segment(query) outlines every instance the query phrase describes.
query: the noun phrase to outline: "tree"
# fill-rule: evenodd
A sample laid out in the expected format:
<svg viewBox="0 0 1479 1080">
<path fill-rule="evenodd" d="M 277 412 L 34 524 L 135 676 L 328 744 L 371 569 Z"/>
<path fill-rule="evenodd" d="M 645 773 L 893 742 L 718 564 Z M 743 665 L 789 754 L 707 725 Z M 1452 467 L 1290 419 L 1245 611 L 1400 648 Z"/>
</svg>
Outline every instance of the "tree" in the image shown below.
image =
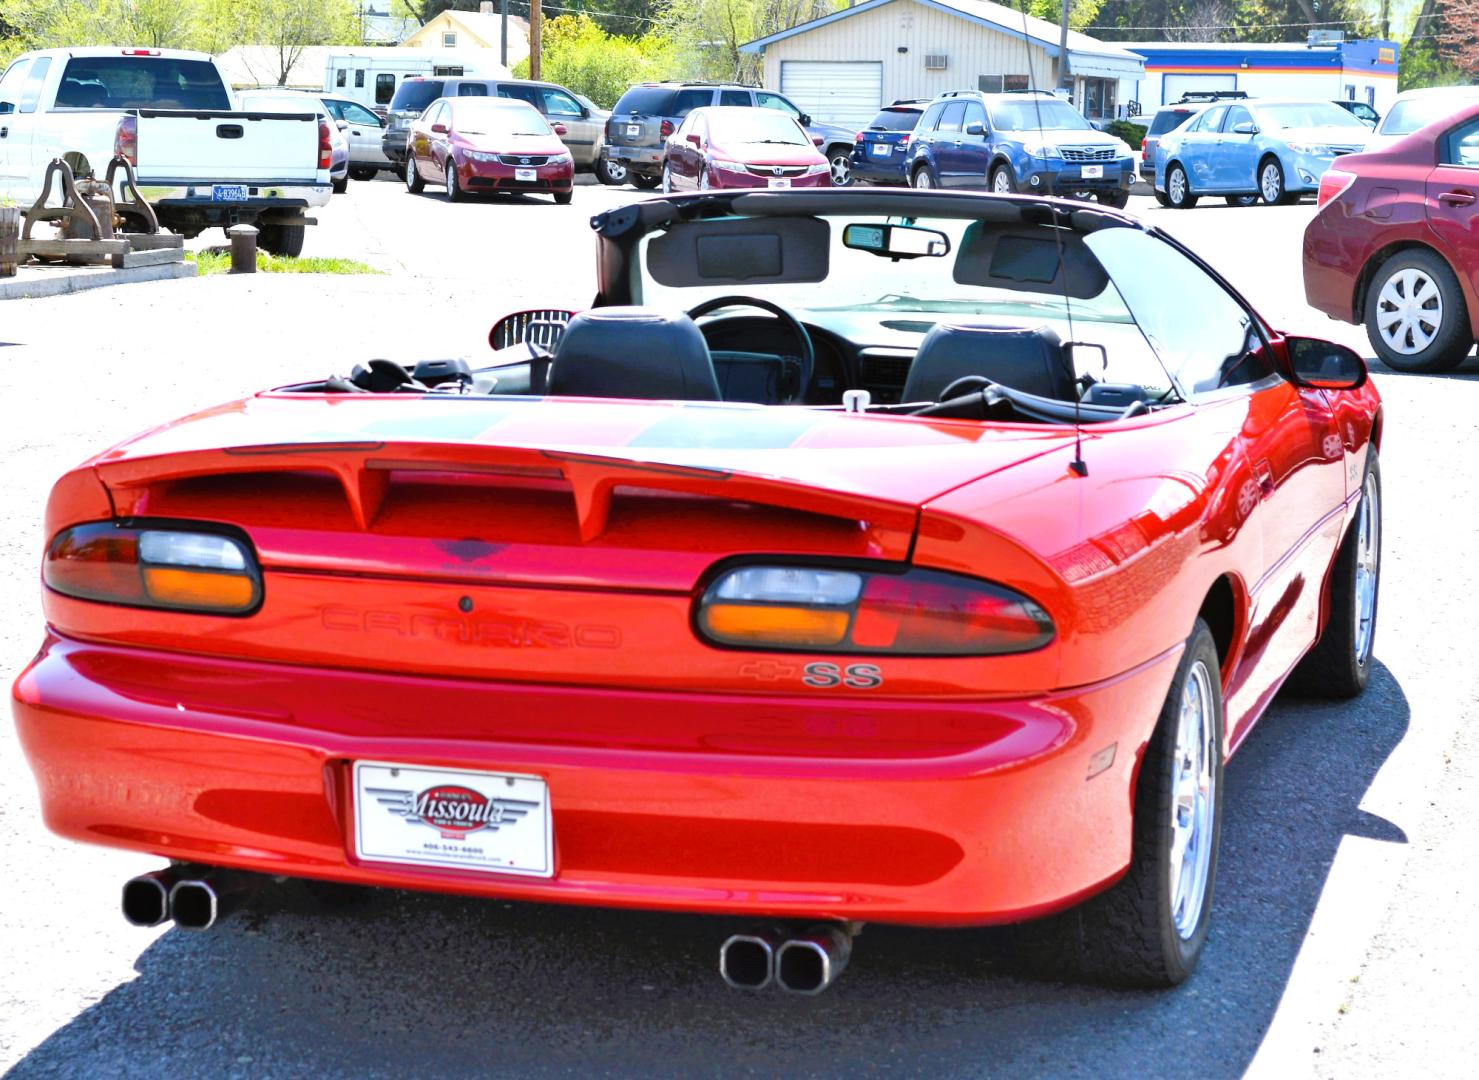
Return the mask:
<svg viewBox="0 0 1479 1080">
<path fill-rule="evenodd" d="M 545 23 L 543 35 L 542 77 L 589 97 L 602 107 L 611 107 L 630 85 L 637 82 L 668 78 L 677 65 L 676 50 L 671 40 L 657 33 L 638 37 L 607 34 L 590 16 L 570 15 L 551 19 Z M 518 77 L 528 77 L 529 61 L 526 57 L 516 65 L 513 74 Z"/>
<path fill-rule="evenodd" d="M 241 14 L 246 34 L 241 42 L 270 47 L 272 60 L 269 70 L 262 72 L 248 70 L 259 82 L 285 85 L 292 70 L 307 48 L 335 44 L 353 44 L 358 42 L 358 28 L 353 5 L 347 0 L 239 0 L 235 6 L 245 9 Z"/>
<path fill-rule="evenodd" d="M 671 0 L 663 18 L 669 35 L 679 44 L 690 77 L 758 82 L 761 71 L 761 61 L 759 55 L 740 52 L 740 45 L 827 15 L 845 5 L 845 0 Z"/>
</svg>

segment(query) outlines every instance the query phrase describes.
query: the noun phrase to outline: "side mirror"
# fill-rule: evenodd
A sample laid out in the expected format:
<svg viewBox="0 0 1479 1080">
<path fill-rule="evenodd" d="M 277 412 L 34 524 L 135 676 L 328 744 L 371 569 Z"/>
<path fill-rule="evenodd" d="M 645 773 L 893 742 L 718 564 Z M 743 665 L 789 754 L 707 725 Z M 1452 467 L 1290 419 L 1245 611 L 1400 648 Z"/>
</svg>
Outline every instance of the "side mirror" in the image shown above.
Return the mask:
<svg viewBox="0 0 1479 1080">
<path fill-rule="evenodd" d="M 431 132 L 438 134 L 444 134 L 448 133 L 449 129 L 447 125 L 442 123 L 434 123 L 431 128 Z"/>
<path fill-rule="evenodd" d="M 340 120 L 335 124 L 340 132 L 348 131 L 349 125 L 347 121 Z"/>
<path fill-rule="evenodd" d="M 14 103 L 7 101 L 0 101 L 0 115 L 10 114 L 14 112 L 15 107 Z"/>
<path fill-rule="evenodd" d="M 690 133 L 685 136 L 685 141 L 696 147 L 702 146 L 700 136 L 696 133 Z"/>
<path fill-rule="evenodd" d="M 822 147 L 824 140 L 822 136 L 818 135 L 812 137 L 811 142 L 818 148 Z"/>
<path fill-rule="evenodd" d="M 984 124 L 978 121 L 972 121 L 966 125 L 964 133 L 970 136 L 984 136 L 985 132 Z"/>
<path fill-rule="evenodd" d="M 582 119 L 586 119 L 590 117 L 591 113 L 590 109 L 581 105 L 579 114 Z"/>
<path fill-rule="evenodd" d="M 563 136 L 567 134 L 568 129 L 563 123 L 556 123 L 552 125 L 553 131 L 556 136 Z"/>
<path fill-rule="evenodd" d="M 1258 134 L 1260 130 L 1255 123 L 1245 121 L 1235 125 L 1233 129 L 1233 133 L 1244 135 L 1254 135 Z"/>
<path fill-rule="evenodd" d="M 1368 379 L 1368 371 L 1364 361 L 1354 350 L 1331 342 L 1313 338 L 1289 337 L 1284 342 L 1289 362 L 1289 376 L 1296 385 L 1309 388 L 1339 390 L 1360 388 Z"/>
<path fill-rule="evenodd" d="M 812 123 L 812 119 L 810 115 L 802 113 L 799 117 L 799 121 L 803 127 L 809 127 Z"/>
</svg>

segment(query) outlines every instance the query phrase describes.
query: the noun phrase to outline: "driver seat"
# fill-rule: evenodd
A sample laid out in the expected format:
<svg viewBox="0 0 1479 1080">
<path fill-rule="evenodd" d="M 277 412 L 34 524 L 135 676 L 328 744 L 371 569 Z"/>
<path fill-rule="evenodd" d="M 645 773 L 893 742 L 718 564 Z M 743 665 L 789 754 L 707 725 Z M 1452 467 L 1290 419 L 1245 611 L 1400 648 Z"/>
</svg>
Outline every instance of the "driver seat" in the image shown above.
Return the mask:
<svg viewBox="0 0 1479 1080">
<path fill-rule="evenodd" d="M 548 395 L 659 400 L 720 401 L 721 395 L 713 361 L 699 327 L 685 314 L 669 314 L 642 307 L 610 306 L 579 313 L 571 318 L 555 349 L 547 385 Z"/>
</svg>

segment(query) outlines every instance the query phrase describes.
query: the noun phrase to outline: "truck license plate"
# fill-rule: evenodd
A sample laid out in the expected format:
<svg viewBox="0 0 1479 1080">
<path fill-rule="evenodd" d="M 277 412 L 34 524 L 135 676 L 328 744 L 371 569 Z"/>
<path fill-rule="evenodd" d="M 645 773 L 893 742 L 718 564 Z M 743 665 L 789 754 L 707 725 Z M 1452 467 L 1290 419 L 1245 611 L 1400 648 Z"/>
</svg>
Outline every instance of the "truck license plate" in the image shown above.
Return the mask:
<svg viewBox="0 0 1479 1080">
<path fill-rule="evenodd" d="M 1102 165 L 1082 165 L 1081 174 L 1084 179 L 1095 179 L 1102 178 L 1104 174 Z"/>
<path fill-rule="evenodd" d="M 248 200 L 248 193 L 245 185 L 217 185 L 212 186 L 212 202 L 239 202 Z"/>
<path fill-rule="evenodd" d="M 537 180 L 537 170 L 534 168 L 517 168 L 515 171 L 515 177 L 516 181 L 525 182 L 533 182 Z"/>
<path fill-rule="evenodd" d="M 354 822 L 353 827 L 354 853 L 358 859 L 374 862 L 430 866 L 548 878 L 554 876 L 551 818 L 547 783 L 540 777 L 356 760 L 353 767 Z"/>
</svg>

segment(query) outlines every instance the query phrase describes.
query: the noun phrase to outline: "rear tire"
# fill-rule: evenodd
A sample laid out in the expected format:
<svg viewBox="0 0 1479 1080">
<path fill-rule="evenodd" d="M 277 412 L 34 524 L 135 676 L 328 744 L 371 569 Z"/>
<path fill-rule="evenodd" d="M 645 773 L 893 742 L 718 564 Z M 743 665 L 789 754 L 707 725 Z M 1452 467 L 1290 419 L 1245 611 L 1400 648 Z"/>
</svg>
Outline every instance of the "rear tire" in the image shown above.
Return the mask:
<svg viewBox="0 0 1479 1080">
<path fill-rule="evenodd" d="M 347 192 L 350 178 L 348 172 L 342 179 L 330 181 L 333 194 L 346 194 Z"/>
<path fill-rule="evenodd" d="M 1463 362 L 1474 342 L 1460 282 L 1445 260 L 1430 250 L 1412 249 L 1398 253 L 1384 263 L 1372 277 L 1365 300 L 1365 324 L 1370 343 L 1382 362 L 1394 370 L 1412 373 L 1437 373 L 1451 370 Z M 1408 303 L 1420 299 L 1420 304 Z"/>
<path fill-rule="evenodd" d="M 838 146 L 831 147 L 827 152 L 832 186 L 837 187 L 846 187 L 853 183 L 851 164 L 851 146 Z"/>
<path fill-rule="evenodd" d="M 408 155 L 406 162 L 404 179 L 408 192 L 418 194 L 424 190 L 425 182 L 419 172 L 414 155 Z"/>
<path fill-rule="evenodd" d="M 912 179 L 912 185 L 915 189 L 922 190 L 932 190 L 935 186 L 927 165 L 921 166 L 915 173 Z"/>
<path fill-rule="evenodd" d="M 632 184 L 640 190 L 654 190 L 661 184 L 661 178 L 644 175 L 633 172 L 629 172 L 629 177 Z"/>
<path fill-rule="evenodd" d="M 1225 197 L 1225 201 L 1228 206 L 1243 208 L 1254 206 L 1259 202 L 1259 196 L 1255 195 L 1230 195 Z"/>
<path fill-rule="evenodd" d="M 1372 446 L 1356 517 L 1342 542 L 1331 571 L 1329 619 L 1316 644 L 1293 672 L 1286 686 L 1293 692 L 1302 696 L 1349 700 L 1363 692 L 1369 680 L 1379 600 L 1381 540 L 1381 481 L 1376 451 Z"/>
<path fill-rule="evenodd" d="M 1196 206 L 1199 197 L 1191 193 L 1187 176 L 1183 167 L 1178 163 L 1172 165 L 1167 173 L 1166 182 L 1167 205 L 1173 209 L 1189 209 Z"/>
<path fill-rule="evenodd" d="M 360 182 L 366 182 L 373 181 L 377 177 L 379 170 L 373 166 L 351 166 L 348 174 L 351 179 Z"/>
<path fill-rule="evenodd" d="M 1159 190 L 1155 190 L 1153 194 L 1156 202 L 1163 207 L 1169 207 L 1170 204 L 1168 196 L 1163 192 Z"/>
<path fill-rule="evenodd" d="M 285 257 L 296 257 L 301 255 L 306 235 L 306 225 L 274 224 L 264 224 L 259 226 L 258 244 L 261 249 L 273 255 Z"/>
</svg>

